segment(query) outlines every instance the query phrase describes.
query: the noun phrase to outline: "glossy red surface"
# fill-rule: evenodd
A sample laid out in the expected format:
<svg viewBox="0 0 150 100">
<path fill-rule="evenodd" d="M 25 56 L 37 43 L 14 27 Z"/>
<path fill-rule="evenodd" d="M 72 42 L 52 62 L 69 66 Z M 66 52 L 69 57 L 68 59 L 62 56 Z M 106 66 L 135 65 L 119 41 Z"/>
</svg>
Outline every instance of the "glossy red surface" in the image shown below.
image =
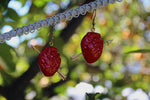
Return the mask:
<svg viewBox="0 0 150 100">
<path fill-rule="evenodd" d="M 58 70 L 60 66 L 61 60 L 60 55 L 57 51 L 57 48 L 50 46 L 49 47 L 45 47 L 40 53 L 38 58 L 38 62 L 41 70 L 45 76 L 53 76 Z"/>
<path fill-rule="evenodd" d="M 92 32 L 88 32 L 83 38 L 81 42 L 81 46 L 82 52 L 83 55 L 85 60 L 89 63 L 93 63 L 97 61 L 101 55 L 102 54 L 103 46 L 103 40 L 101 39 L 101 35 L 98 33 Z"/>
</svg>

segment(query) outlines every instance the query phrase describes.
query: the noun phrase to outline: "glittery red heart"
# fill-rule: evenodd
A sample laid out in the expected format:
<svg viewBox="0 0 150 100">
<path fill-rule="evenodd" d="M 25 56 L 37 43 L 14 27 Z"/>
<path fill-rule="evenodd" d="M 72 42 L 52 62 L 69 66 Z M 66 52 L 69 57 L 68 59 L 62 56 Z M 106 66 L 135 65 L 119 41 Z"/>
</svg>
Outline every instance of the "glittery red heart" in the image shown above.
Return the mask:
<svg viewBox="0 0 150 100">
<path fill-rule="evenodd" d="M 101 55 L 102 54 L 103 46 L 103 40 L 101 39 L 101 35 L 98 33 L 92 32 L 88 32 L 83 38 L 81 42 L 81 46 L 82 52 L 83 55 L 85 60 L 89 63 L 93 63 L 97 61 Z"/>
<path fill-rule="evenodd" d="M 60 66 L 61 60 L 60 55 L 57 51 L 57 48 L 50 46 L 49 47 L 45 47 L 40 53 L 38 58 L 38 62 L 41 70 L 45 76 L 53 76 L 58 70 Z"/>
</svg>

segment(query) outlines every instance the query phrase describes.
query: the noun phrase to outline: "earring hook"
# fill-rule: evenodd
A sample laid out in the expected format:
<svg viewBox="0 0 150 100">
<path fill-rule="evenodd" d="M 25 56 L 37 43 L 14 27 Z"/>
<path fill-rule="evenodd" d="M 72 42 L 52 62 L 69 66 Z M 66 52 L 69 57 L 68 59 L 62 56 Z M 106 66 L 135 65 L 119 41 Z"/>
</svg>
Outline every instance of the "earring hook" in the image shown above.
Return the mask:
<svg viewBox="0 0 150 100">
<path fill-rule="evenodd" d="M 94 32 L 95 30 L 95 22 L 96 12 L 96 8 L 93 12 L 92 22 L 92 26 L 91 31 Z"/>
<path fill-rule="evenodd" d="M 53 36 L 54 26 L 52 26 L 50 32 L 50 40 L 49 45 L 52 46 L 53 46 L 53 41 L 54 37 Z"/>
</svg>

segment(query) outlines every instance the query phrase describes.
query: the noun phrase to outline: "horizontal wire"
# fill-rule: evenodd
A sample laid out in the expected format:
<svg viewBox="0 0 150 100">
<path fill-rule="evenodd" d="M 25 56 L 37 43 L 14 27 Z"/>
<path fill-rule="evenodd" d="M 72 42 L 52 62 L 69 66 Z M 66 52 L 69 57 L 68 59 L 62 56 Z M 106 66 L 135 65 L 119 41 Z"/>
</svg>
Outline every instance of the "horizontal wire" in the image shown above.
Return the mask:
<svg viewBox="0 0 150 100">
<path fill-rule="evenodd" d="M 11 38 L 16 36 L 20 36 L 24 34 L 26 35 L 30 33 L 34 33 L 36 29 L 38 31 L 42 29 L 43 28 L 47 28 L 51 25 L 54 25 L 58 23 L 63 22 L 69 21 L 73 18 L 76 18 L 80 16 L 78 15 L 86 15 L 84 14 L 89 13 L 95 10 L 95 9 L 102 8 L 104 6 L 108 6 L 111 2 L 112 4 L 116 2 L 116 1 L 120 2 L 123 0 L 96 0 L 87 4 L 85 4 L 74 9 L 69 10 L 62 13 L 57 14 L 53 16 L 47 18 L 36 22 L 25 26 L 19 27 L 15 29 L 12 29 L 11 31 L 1 34 L 0 35 L 0 43 L 4 43 L 6 40 L 10 40 Z"/>
</svg>

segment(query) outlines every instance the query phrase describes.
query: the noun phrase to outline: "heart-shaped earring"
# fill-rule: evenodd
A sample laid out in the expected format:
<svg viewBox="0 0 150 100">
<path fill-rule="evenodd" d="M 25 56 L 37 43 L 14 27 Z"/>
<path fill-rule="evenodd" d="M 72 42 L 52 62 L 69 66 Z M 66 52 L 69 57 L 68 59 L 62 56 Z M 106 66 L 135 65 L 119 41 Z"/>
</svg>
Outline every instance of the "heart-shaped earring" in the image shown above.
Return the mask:
<svg viewBox="0 0 150 100">
<path fill-rule="evenodd" d="M 59 75 L 64 81 L 66 78 L 66 76 L 65 76 L 60 72 L 57 70 L 60 68 L 61 60 L 60 55 L 57 50 L 57 48 L 53 47 L 53 27 L 51 33 L 50 31 L 51 37 L 49 44 L 51 46 L 44 47 L 44 49 L 40 52 L 36 47 L 32 46 L 33 49 L 39 53 L 38 59 L 38 63 L 40 68 L 42 72 L 45 76 L 50 76 L 48 77 L 53 76 L 57 71 Z"/>
<path fill-rule="evenodd" d="M 104 44 L 100 34 L 93 31 L 95 31 L 95 24 L 96 10 L 94 10 L 93 15 L 92 27 L 91 32 L 89 32 L 85 35 L 81 41 L 81 47 L 82 53 L 81 53 L 77 55 L 73 55 L 71 58 L 72 61 L 76 60 L 80 55 L 84 55 L 83 56 L 87 63 L 93 63 L 97 61 L 100 57 L 102 53 Z M 112 40 L 110 40 L 105 43 L 109 44 Z"/>
</svg>

